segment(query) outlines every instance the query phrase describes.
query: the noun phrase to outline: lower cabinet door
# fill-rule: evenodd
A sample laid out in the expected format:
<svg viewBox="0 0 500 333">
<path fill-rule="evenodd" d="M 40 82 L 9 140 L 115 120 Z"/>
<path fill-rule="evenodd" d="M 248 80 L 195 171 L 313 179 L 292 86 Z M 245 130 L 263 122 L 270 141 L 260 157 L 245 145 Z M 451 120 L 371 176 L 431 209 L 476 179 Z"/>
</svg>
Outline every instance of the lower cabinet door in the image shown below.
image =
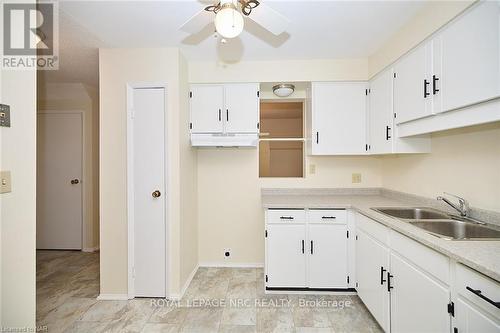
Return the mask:
<svg viewBox="0 0 500 333">
<path fill-rule="evenodd" d="M 487 333 L 500 332 L 500 320 L 489 315 L 465 299 L 458 298 L 455 305 L 455 312 L 454 327 L 457 328 L 459 333 Z"/>
<path fill-rule="evenodd" d="M 308 284 L 310 288 L 347 288 L 347 270 L 348 266 L 347 259 L 347 226 L 344 224 L 327 223 L 323 224 L 309 224 L 308 229 L 308 242 L 307 246 L 308 254 Z"/>
<path fill-rule="evenodd" d="M 359 296 L 377 321 L 384 331 L 389 332 L 389 301 L 390 295 L 387 289 L 387 273 L 389 266 L 389 249 L 364 232 L 358 229 L 357 233 L 358 239 L 356 242 L 356 257 L 357 291 Z"/>
<path fill-rule="evenodd" d="M 450 301 L 450 293 L 449 289 L 443 286 L 426 273 L 406 261 L 395 253 L 391 253 L 391 267 L 390 272 L 393 276 L 390 281 L 392 287 L 391 292 L 391 332 L 450 332 L 451 326 L 451 320 L 450 316 L 447 312 L 447 305 Z"/>
<path fill-rule="evenodd" d="M 281 224 L 267 224 L 266 273 L 268 280 L 266 284 L 267 287 L 306 287 L 306 228 L 304 224 L 286 223 Z"/>
</svg>

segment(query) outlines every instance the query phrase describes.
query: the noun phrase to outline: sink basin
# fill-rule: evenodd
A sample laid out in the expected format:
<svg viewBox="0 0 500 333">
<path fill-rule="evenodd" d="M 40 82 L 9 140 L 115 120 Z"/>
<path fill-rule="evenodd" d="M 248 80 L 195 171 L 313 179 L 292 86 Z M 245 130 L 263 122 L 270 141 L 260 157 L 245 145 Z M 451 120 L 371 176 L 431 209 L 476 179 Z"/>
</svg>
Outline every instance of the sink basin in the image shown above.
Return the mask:
<svg viewBox="0 0 500 333">
<path fill-rule="evenodd" d="M 451 219 L 451 216 L 445 213 L 429 208 L 403 208 L 373 208 L 374 210 L 389 216 L 401 219 L 410 220 L 424 220 L 447 219 Z"/>
<path fill-rule="evenodd" d="M 411 224 L 425 230 L 434 235 L 442 238 L 456 240 L 473 240 L 500 239 L 500 230 L 480 224 L 456 220 L 417 220 L 415 221 L 410 221 Z"/>
</svg>

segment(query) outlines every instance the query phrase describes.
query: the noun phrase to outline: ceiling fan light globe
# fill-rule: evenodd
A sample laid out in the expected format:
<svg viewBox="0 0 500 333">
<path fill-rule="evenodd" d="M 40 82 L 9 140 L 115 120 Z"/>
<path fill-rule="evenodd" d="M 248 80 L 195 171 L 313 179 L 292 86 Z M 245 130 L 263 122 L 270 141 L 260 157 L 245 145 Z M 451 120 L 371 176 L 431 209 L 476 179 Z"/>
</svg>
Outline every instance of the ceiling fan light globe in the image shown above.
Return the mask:
<svg viewBox="0 0 500 333">
<path fill-rule="evenodd" d="M 237 10 L 232 7 L 227 7 L 221 9 L 216 15 L 215 20 L 215 24 L 217 32 L 222 36 L 226 38 L 233 38 L 238 36 L 243 30 L 244 24 L 244 20 L 242 15 Z"/>
</svg>

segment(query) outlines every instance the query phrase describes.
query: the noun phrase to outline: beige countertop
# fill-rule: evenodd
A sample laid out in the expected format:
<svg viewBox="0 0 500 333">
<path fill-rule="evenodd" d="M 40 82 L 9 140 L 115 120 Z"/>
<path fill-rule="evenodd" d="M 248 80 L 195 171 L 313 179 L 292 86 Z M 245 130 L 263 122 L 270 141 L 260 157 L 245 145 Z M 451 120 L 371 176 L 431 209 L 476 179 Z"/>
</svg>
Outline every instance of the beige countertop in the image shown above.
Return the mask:
<svg viewBox="0 0 500 333">
<path fill-rule="evenodd" d="M 350 193 L 336 194 L 325 192 L 321 194 L 308 194 L 304 191 L 300 194 L 281 194 L 277 192 L 263 190 L 262 197 L 263 208 L 351 208 L 368 217 L 441 253 L 482 273 L 500 282 L 500 241 L 452 241 L 439 238 L 428 233 L 410 224 L 374 211 L 371 207 L 389 207 L 422 206 L 422 203 L 416 202 L 412 203 L 405 200 L 399 200 L 376 194 L 354 194 Z"/>
</svg>

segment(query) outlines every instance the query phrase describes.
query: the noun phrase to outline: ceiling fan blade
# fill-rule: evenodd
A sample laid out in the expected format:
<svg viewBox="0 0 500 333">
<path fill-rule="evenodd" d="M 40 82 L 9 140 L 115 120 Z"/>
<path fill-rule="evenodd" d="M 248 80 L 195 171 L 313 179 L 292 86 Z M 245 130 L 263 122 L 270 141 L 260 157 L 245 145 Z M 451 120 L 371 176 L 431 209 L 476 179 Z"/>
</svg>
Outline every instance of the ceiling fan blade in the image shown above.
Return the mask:
<svg viewBox="0 0 500 333">
<path fill-rule="evenodd" d="M 202 30 L 204 27 L 213 22 L 214 18 L 214 16 L 212 12 L 207 12 L 209 11 L 202 10 L 192 17 L 180 27 L 180 30 L 191 34 L 194 34 Z"/>
<path fill-rule="evenodd" d="M 269 31 L 275 35 L 279 35 L 285 31 L 290 23 L 289 19 L 284 16 L 275 10 L 268 6 L 263 3 L 259 3 L 261 4 L 250 12 L 252 13 L 247 17 L 261 25 L 265 29 Z"/>
</svg>

